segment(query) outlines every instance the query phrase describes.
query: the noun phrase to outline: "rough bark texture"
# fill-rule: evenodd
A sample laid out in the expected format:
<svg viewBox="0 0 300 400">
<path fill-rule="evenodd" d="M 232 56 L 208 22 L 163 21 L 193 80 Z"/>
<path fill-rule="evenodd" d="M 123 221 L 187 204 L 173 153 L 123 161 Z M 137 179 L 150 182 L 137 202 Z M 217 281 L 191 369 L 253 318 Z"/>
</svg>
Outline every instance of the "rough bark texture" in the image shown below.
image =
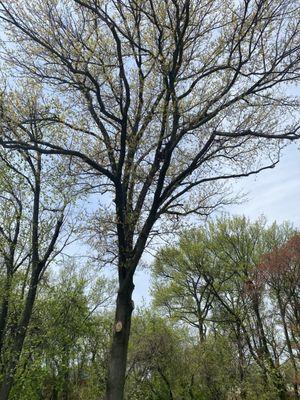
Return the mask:
<svg viewBox="0 0 300 400">
<path fill-rule="evenodd" d="M 124 391 L 126 371 L 127 355 L 128 345 L 130 333 L 131 321 L 131 317 L 133 309 L 132 300 L 132 294 L 134 286 L 131 280 L 129 287 L 124 290 L 120 293 L 118 293 L 116 306 L 115 323 L 110 353 L 109 368 L 108 373 L 106 395 L 106 400 L 123 400 L 124 396 Z M 122 322 L 122 328 L 118 333 L 115 328 L 118 322 Z"/>
</svg>

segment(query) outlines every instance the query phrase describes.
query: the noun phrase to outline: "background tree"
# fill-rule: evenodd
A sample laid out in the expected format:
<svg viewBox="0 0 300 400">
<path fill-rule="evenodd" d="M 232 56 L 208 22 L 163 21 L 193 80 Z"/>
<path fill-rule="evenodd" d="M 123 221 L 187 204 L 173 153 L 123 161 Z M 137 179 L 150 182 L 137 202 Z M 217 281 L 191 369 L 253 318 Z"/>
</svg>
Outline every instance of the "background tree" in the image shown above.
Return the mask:
<svg viewBox="0 0 300 400">
<path fill-rule="evenodd" d="M 68 260 L 63 261 L 59 271 L 55 275 L 50 267 L 43 276 L 40 282 L 36 301 L 16 373 L 16 378 L 10 394 L 10 399 L 19 400 L 37 400 L 42 398 L 46 400 L 81 399 L 87 399 L 95 400 L 103 395 L 105 388 L 105 378 L 107 365 L 107 348 L 110 336 L 111 325 L 110 316 L 107 307 L 110 303 L 112 286 L 101 275 L 96 279 L 90 265 L 83 267 Z M 104 305 L 106 310 L 104 315 L 103 310 Z"/>
<path fill-rule="evenodd" d="M 1 128 L 1 145 L 12 148 L 34 149 L 37 145 L 41 153 L 67 155 L 70 160 L 79 159 L 83 169 L 94 174 L 105 192 L 110 193 L 106 225 L 116 239 L 119 287 L 116 307 L 115 324 L 107 386 L 107 399 L 122 400 L 123 394 L 132 309 L 133 276 L 149 239 L 163 226 L 158 223 L 161 217 L 207 214 L 217 205 L 225 201 L 221 182 L 229 178 L 247 176 L 277 164 L 281 139 L 293 140 L 299 137 L 294 111 L 298 101 L 281 92 L 282 87 L 299 80 L 299 3 L 285 0 L 272 1 L 202 2 L 189 0 L 161 1 L 146 0 L 130 2 L 70 0 L 66 1 L 36 1 L 30 3 L 2 0 L 0 13 L 10 45 L 6 47 L 6 59 L 13 63 L 14 69 L 43 83 L 46 93 L 54 99 L 45 118 L 61 127 L 54 135 L 52 130 L 37 141 L 26 130 L 29 120 L 19 122 L 22 134 L 16 135 L 7 129 L 9 111 L 4 110 Z"/>
<path fill-rule="evenodd" d="M 25 228 L 21 231 L 21 221 L 23 220 L 24 206 L 24 193 L 22 190 L 22 177 L 18 174 L 14 174 L 14 171 L 7 164 L 6 156 L 2 154 L 1 171 L 1 209 L 1 243 L 0 247 L 1 257 L 1 303 L 0 326 L 0 342 L 1 370 L 3 365 L 2 353 L 3 349 L 5 335 L 8 319 L 10 300 L 14 284 L 13 279 L 20 268 L 26 264 L 30 254 L 29 249 L 23 239 L 29 235 L 29 230 Z M 23 237 L 20 241 L 21 233 Z"/>
<path fill-rule="evenodd" d="M 289 360 L 292 366 L 294 374 L 293 381 L 294 386 L 295 398 L 299 398 L 300 396 L 298 385 L 299 367 L 299 345 L 300 341 L 299 334 L 299 306 L 300 294 L 299 290 L 300 274 L 300 236 L 298 234 L 290 238 L 285 244 L 277 243 L 271 252 L 263 256 L 263 260 L 259 267 L 260 278 L 266 283 L 270 296 L 273 297 L 277 304 L 278 314 L 283 330 L 285 342 L 285 349 L 288 353 Z"/>
<path fill-rule="evenodd" d="M 208 238 L 205 229 L 195 229 L 184 232 L 180 237 L 178 244 L 171 247 L 163 248 L 159 253 L 156 258 L 153 271 L 154 284 L 153 285 L 154 305 L 164 309 L 167 314 L 176 321 L 182 321 L 198 331 L 199 337 L 201 341 L 205 340 L 207 328 L 207 323 L 212 305 L 213 297 L 209 285 L 205 279 L 208 269 L 212 268 L 211 254 L 208 247 Z"/>
<path fill-rule="evenodd" d="M 34 150 L 21 149 L 16 152 L 8 151 L 2 151 L 1 160 L 3 167 L 3 187 L 1 206 L 3 221 L 1 229 L 2 241 L 2 254 L 5 261 L 4 285 L 2 295 L 1 324 L 2 361 L 3 375 L 0 398 L 4 400 L 8 398 L 22 350 L 27 330 L 33 310 L 39 283 L 48 266 L 60 253 L 69 241 L 72 232 L 71 225 L 66 230 L 65 217 L 65 211 L 69 210 L 75 193 L 68 186 L 68 181 L 64 179 L 64 188 L 60 176 L 63 166 L 58 157 L 43 160 L 43 156 L 37 149 L 37 143 Z M 44 125 L 40 123 L 36 115 L 36 98 L 33 91 L 31 99 L 19 97 L 12 98 L 14 107 L 11 117 L 9 129 L 17 129 L 18 119 L 27 117 L 31 121 L 27 131 L 37 140 L 42 137 Z"/>
<path fill-rule="evenodd" d="M 242 399 L 252 398 L 254 386 L 250 383 L 253 378 L 251 369 L 257 372 L 256 381 L 260 381 L 264 391 L 269 394 L 269 398 L 287 398 L 288 387 L 294 380 L 294 391 L 297 398 L 298 393 L 294 378 L 286 378 L 288 363 L 294 370 L 294 376 L 297 374 L 296 345 L 291 357 L 288 341 L 284 340 L 287 328 L 282 320 L 280 306 L 277 299 L 268 288 L 266 277 L 270 277 L 269 271 L 276 271 L 281 259 L 284 265 L 291 265 L 292 270 L 297 267 L 296 259 L 297 249 L 294 229 L 289 224 L 266 226 L 266 222 L 262 219 L 253 223 L 245 218 L 221 218 L 200 228 L 184 232 L 176 245 L 162 249 L 157 255 L 157 260 L 154 265 L 154 302 L 161 310 L 187 326 L 197 328 L 198 300 L 201 296 L 205 286 L 206 298 L 210 299 L 209 311 L 203 321 L 206 327 L 206 338 L 200 337 L 199 352 L 205 352 L 206 341 L 215 337 L 215 347 L 222 336 L 230 340 L 224 348 L 231 356 L 235 354 L 231 362 L 232 375 L 225 393 L 216 385 L 216 398 L 237 391 Z M 289 287 L 291 274 L 277 278 L 285 297 L 291 292 L 299 299 L 295 289 L 298 285 L 296 272 L 290 291 L 285 286 Z M 212 387 L 212 373 L 201 373 L 202 379 L 206 377 L 206 387 Z M 270 260 L 278 254 L 277 248 L 282 249 L 281 258 L 276 258 L 277 262 Z M 289 257 L 283 252 L 290 248 Z M 204 282 L 197 286 L 192 282 Z M 291 251 L 291 242 L 296 246 Z"/>
<path fill-rule="evenodd" d="M 281 399 L 286 399 L 286 386 L 280 361 L 280 344 L 277 338 L 277 326 L 273 318 L 263 284 L 258 278 L 257 267 L 261 257 L 270 245 L 269 237 L 277 235 L 283 240 L 293 233 L 293 229 L 287 225 L 279 227 L 275 224 L 269 230 L 265 225 L 265 221 L 258 221 L 252 224 L 244 218 L 220 220 L 215 226 L 211 225 L 211 233 L 215 245 L 213 251 L 217 258 L 217 274 L 207 278 L 212 290 L 221 306 L 221 310 L 227 314 L 233 325 L 237 343 L 240 347 L 240 336 L 242 336 L 253 359 L 260 368 L 265 379 L 265 385 L 276 389 L 274 395 Z M 241 357 L 240 367 L 245 364 Z M 227 282 L 225 286 L 220 286 L 223 282 Z"/>
</svg>

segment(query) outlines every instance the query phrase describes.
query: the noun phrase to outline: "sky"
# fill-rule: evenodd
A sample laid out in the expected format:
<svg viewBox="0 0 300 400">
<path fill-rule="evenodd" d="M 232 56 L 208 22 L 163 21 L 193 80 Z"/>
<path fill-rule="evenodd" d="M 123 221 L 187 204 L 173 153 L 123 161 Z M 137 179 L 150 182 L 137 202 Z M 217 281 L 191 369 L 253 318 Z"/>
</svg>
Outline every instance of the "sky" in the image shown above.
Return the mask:
<svg viewBox="0 0 300 400">
<path fill-rule="evenodd" d="M 287 220 L 293 223 L 295 227 L 300 229 L 300 146 L 295 144 L 290 144 L 283 152 L 279 164 L 273 169 L 264 171 L 257 175 L 242 179 L 235 183 L 233 188 L 238 192 L 242 190 L 246 195 L 247 200 L 241 204 L 228 206 L 222 210 L 232 215 L 244 215 L 254 220 L 264 215 L 270 223 L 277 221 L 279 224 Z M 151 282 L 150 275 L 144 271 L 138 270 L 135 277 L 135 290 L 133 296 L 135 303 L 139 305 L 144 304 L 149 304 L 151 298 L 149 292 Z"/>
<path fill-rule="evenodd" d="M 243 214 L 252 219 L 256 219 L 263 214 L 269 222 L 276 221 L 280 223 L 287 220 L 291 222 L 300 229 L 300 148 L 296 144 L 292 144 L 285 149 L 278 165 L 273 169 L 265 171 L 255 176 L 243 179 L 239 184 L 248 192 L 247 201 L 240 205 L 232 205 L 226 210 L 232 214 Z"/>
</svg>

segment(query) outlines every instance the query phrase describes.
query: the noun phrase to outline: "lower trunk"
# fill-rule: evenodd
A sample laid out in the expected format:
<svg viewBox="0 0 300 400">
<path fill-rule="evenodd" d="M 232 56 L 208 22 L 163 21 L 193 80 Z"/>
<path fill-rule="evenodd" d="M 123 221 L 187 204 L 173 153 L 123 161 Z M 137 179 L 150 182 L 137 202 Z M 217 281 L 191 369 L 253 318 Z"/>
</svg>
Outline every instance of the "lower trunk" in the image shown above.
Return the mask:
<svg viewBox="0 0 300 400">
<path fill-rule="evenodd" d="M 281 372 L 277 366 L 274 363 L 272 359 L 269 354 L 266 354 L 266 360 L 269 365 L 268 372 L 268 376 L 270 380 L 274 386 L 277 392 L 279 400 L 286 400 L 287 398 L 287 393 L 286 384 L 283 376 Z"/>
<path fill-rule="evenodd" d="M 58 391 L 56 387 L 55 386 L 52 388 L 52 392 L 50 400 L 58 400 Z"/>
<path fill-rule="evenodd" d="M 278 394 L 278 399 L 281 400 L 287 400 L 287 393 L 285 383 L 283 378 L 280 372 L 278 370 L 278 373 L 276 377 L 275 376 L 276 382 L 276 386 L 275 384 Z"/>
<path fill-rule="evenodd" d="M 8 273 L 6 279 L 5 285 L 3 293 L 3 297 L 2 301 L 0 319 L 0 357 L 2 354 L 2 350 L 4 342 L 5 332 L 7 320 L 9 304 L 9 300 L 11 287 L 12 278 L 12 274 Z"/>
<path fill-rule="evenodd" d="M 246 392 L 244 386 L 246 385 L 244 384 L 245 378 L 245 363 L 246 365 L 245 358 L 243 349 L 242 336 L 241 332 L 241 328 L 238 324 L 236 334 L 237 341 L 238 357 L 238 367 L 240 382 L 240 397 L 242 400 L 246 399 Z"/>
<path fill-rule="evenodd" d="M 62 396 L 62 400 L 69 400 L 69 372 L 67 372 L 64 374 L 63 391 Z"/>
<path fill-rule="evenodd" d="M 20 321 L 16 330 L 16 334 L 13 339 L 10 359 L 5 369 L 5 373 L 1 387 L 0 394 L 0 400 L 8 400 L 10 391 L 13 384 L 16 371 L 18 365 L 24 342 L 29 322 L 31 317 L 37 289 L 38 277 L 38 273 L 33 273 L 31 278 L 30 285 L 27 295 L 24 310 Z"/>
<path fill-rule="evenodd" d="M 262 345 L 262 349 L 266 359 L 268 363 L 271 374 L 270 378 L 273 380 L 273 383 L 277 391 L 279 400 L 286 400 L 287 396 L 286 387 L 282 374 L 276 366 L 273 360 L 268 347 L 267 337 L 266 336 L 264 327 L 260 313 L 258 300 L 255 298 L 254 305 L 254 310 L 256 315 L 258 327 L 258 333 L 260 341 Z"/>
<path fill-rule="evenodd" d="M 63 360 L 63 365 L 65 369 L 63 373 L 63 383 L 62 400 L 69 400 L 70 394 L 70 375 L 69 371 L 70 357 L 70 350 L 68 345 L 64 345 L 63 348 L 63 352 L 64 356 L 62 362 Z"/>
<path fill-rule="evenodd" d="M 118 293 L 116 306 L 115 323 L 113 333 L 113 337 L 110 352 L 110 356 L 108 368 L 108 373 L 105 400 L 123 400 L 124 396 L 124 391 L 126 372 L 127 354 L 131 323 L 131 316 L 133 308 L 132 298 L 131 297 L 134 286 L 131 281 L 131 285 L 121 292 Z"/>
<path fill-rule="evenodd" d="M 290 357 L 290 360 L 293 366 L 295 377 L 297 376 L 298 372 L 297 364 L 294 355 L 292 347 L 288 330 L 286 320 L 285 309 L 283 305 L 282 301 L 280 297 L 280 294 L 277 294 L 277 299 L 279 306 L 282 323 L 287 346 Z M 299 394 L 299 390 L 297 382 L 296 381 L 293 385 L 294 391 L 294 396 L 297 400 L 300 398 Z"/>
</svg>

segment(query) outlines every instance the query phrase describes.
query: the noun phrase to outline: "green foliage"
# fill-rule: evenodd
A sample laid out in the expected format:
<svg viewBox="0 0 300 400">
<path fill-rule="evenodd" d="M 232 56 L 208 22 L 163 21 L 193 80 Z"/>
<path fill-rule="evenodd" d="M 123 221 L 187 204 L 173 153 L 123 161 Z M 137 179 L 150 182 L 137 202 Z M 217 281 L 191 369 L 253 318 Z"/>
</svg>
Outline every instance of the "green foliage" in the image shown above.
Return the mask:
<svg viewBox="0 0 300 400">
<path fill-rule="evenodd" d="M 295 321 L 293 311 L 295 284 L 291 285 L 289 277 L 283 270 L 278 272 L 277 283 L 280 287 L 274 297 L 274 289 L 261 267 L 265 254 L 274 251 L 278 251 L 296 232 L 292 225 L 287 223 L 268 226 L 264 218 L 252 222 L 244 217 L 222 217 L 201 227 L 183 232 L 177 244 L 164 248 L 158 253 L 153 268 L 153 285 L 154 305 L 160 310 L 161 314 L 171 316 L 172 320 L 189 328 L 191 333 L 199 333 L 199 347 L 196 353 L 200 354 L 199 365 L 205 365 L 199 376 L 199 383 L 205 375 L 209 380 L 209 384 L 204 382 L 201 387 L 208 388 L 204 395 L 205 399 L 226 399 L 230 396 L 240 396 L 244 399 L 270 399 L 282 396 L 292 380 L 285 378 L 284 366 L 287 361 L 293 362 L 297 352 L 289 349 L 289 343 L 295 335 L 292 323 L 287 324 L 287 317 L 291 321 Z M 298 366 L 294 361 L 294 374 Z M 294 273 L 294 280 L 299 276 Z M 281 303 L 285 304 L 284 312 Z M 288 298 L 287 291 L 291 290 Z"/>
<path fill-rule="evenodd" d="M 111 296 L 111 287 L 102 277 L 97 280 L 92 287 L 86 269 L 77 271 L 73 265 L 64 269 L 56 281 L 52 281 L 45 277 L 39 293 L 25 343 L 11 395 L 11 400 L 28 400 L 49 399 L 54 395 L 58 400 L 67 397 L 71 399 L 98 399 L 104 390 L 108 347 L 110 334 L 110 313 L 100 314 L 97 305 L 107 304 L 107 298 Z M 95 290 L 99 291 L 96 299 Z"/>
<path fill-rule="evenodd" d="M 153 289 L 154 301 L 151 309 L 141 308 L 134 312 L 129 350 L 126 384 L 126 400 L 274 400 L 281 399 L 281 387 L 291 388 L 295 375 L 295 366 L 288 357 L 287 345 L 282 333 L 282 320 L 279 313 L 275 287 L 271 285 L 270 276 L 263 282 L 260 273 L 262 255 L 274 250 L 278 253 L 295 233 L 290 224 L 268 226 L 263 218 L 253 223 L 243 217 L 228 218 L 223 217 L 200 227 L 184 231 L 175 245 L 161 249 L 153 267 Z M 88 265 L 82 269 L 77 264 L 65 262 L 55 280 L 53 269 L 46 271 L 41 280 L 37 298 L 10 396 L 10 400 L 97 400 L 104 397 L 113 318 L 110 309 L 110 299 L 114 290 L 114 283 L 100 276 L 96 279 L 94 270 Z M 22 310 L 27 281 L 26 270 L 21 269 L 14 274 L 10 289 L 11 298 L 5 350 L 2 359 L 9 358 L 9 338 L 8 334 L 12 332 Z M 289 275 L 283 275 L 275 283 L 281 287 L 279 293 L 286 306 L 287 318 L 292 318 L 293 305 L 287 302 L 295 297 L 293 282 L 284 281 Z M 249 291 L 244 283 L 251 279 L 256 292 Z M 296 334 L 293 325 L 287 323 L 288 335 Z M 267 350 L 262 349 L 263 334 L 267 342 Z M 282 355 L 280 360 L 272 358 L 281 351 Z M 258 316 L 262 319 L 263 328 L 258 325 Z M 1 278 L 4 282 L 6 276 L 2 273 Z"/>
</svg>

